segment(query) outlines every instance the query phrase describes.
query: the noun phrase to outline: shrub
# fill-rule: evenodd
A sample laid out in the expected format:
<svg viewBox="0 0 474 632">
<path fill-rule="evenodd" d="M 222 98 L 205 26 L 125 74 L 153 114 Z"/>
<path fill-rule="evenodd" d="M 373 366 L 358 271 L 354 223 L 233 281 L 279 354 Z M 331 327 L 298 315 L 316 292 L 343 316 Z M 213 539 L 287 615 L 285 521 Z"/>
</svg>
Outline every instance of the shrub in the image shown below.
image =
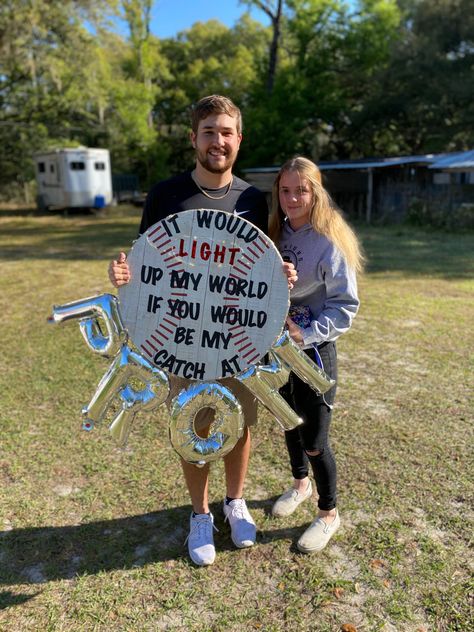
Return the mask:
<svg viewBox="0 0 474 632">
<path fill-rule="evenodd" d="M 429 226 L 433 228 L 438 228 L 451 230 L 468 229 L 474 229 L 474 203 L 462 203 L 451 209 L 448 203 L 432 200 L 424 200 L 415 198 L 409 205 L 406 216 L 406 222 L 412 225 L 419 226 Z"/>
</svg>

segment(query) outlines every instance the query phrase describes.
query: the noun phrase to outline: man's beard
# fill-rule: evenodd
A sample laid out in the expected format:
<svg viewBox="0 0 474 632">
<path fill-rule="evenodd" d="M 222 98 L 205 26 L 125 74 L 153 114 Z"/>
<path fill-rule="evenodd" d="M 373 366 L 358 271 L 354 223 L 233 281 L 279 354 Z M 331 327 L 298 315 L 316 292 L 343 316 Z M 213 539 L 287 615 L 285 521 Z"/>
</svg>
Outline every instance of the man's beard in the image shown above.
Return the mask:
<svg viewBox="0 0 474 632">
<path fill-rule="evenodd" d="M 237 156 L 237 152 L 233 155 L 226 155 L 224 164 L 217 167 L 212 164 L 206 152 L 201 152 L 197 149 L 196 156 L 198 161 L 202 167 L 211 173 L 219 174 L 227 171 L 232 168 Z"/>
</svg>

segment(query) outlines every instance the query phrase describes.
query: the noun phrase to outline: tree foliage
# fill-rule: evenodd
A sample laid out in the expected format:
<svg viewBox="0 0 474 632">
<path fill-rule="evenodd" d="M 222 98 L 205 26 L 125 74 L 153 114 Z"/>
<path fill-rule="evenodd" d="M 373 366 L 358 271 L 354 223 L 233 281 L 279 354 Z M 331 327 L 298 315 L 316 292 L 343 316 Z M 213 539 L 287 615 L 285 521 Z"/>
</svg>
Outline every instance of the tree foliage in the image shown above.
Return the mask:
<svg viewBox="0 0 474 632">
<path fill-rule="evenodd" d="M 412 3 L 405 2 L 400 29 L 400 35 L 391 48 L 389 62 L 376 77 L 377 88 L 365 103 L 360 116 L 358 133 L 363 132 L 381 151 L 388 144 L 394 151 L 429 152 L 472 148 L 474 144 L 474 16 L 470 0 L 426 0 Z"/>
<path fill-rule="evenodd" d="M 272 165 L 297 152 L 319 159 L 465 149 L 474 145 L 474 107 L 472 74 L 474 65 L 474 17 L 469 0 L 361 0 L 349 3 L 342 0 L 243 0 L 241 5 L 257 7 L 271 23 L 265 27 L 245 13 L 231 29 L 215 20 L 197 23 L 173 38 L 157 39 L 149 28 L 153 0 L 3 0 L 0 9 L 0 185 L 32 179 L 32 152 L 49 147 L 78 145 L 103 146 L 111 148 L 114 171 L 138 173 L 144 189 L 154 180 L 191 165 L 188 115 L 190 105 L 206 93 L 225 93 L 244 109 L 245 129 L 239 166 Z M 127 28 L 127 35 L 118 35 L 113 20 L 120 14 Z"/>
</svg>

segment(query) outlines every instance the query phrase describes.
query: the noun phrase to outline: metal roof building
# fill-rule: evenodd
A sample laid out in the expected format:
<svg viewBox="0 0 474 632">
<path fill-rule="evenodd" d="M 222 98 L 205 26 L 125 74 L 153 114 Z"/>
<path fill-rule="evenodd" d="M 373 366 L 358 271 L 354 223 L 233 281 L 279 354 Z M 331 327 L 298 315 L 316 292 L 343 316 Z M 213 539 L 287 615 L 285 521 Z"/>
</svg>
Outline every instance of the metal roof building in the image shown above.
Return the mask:
<svg viewBox="0 0 474 632">
<path fill-rule="evenodd" d="M 341 199 L 341 207 L 355 201 L 360 213 L 362 204 L 364 208 L 363 214 L 367 222 L 370 222 L 375 205 L 374 196 L 379 193 L 381 183 L 390 181 L 401 189 L 402 181 L 406 183 L 405 189 L 409 188 L 417 179 L 418 193 L 424 186 L 444 184 L 449 180 L 448 172 L 471 172 L 465 181 L 474 185 L 474 150 L 470 151 L 406 156 L 402 156 L 319 162 L 318 166 L 325 175 L 325 185 L 336 200 Z M 244 169 L 246 179 L 266 193 L 270 194 L 275 177 L 279 170 L 279 165 L 270 167 Z M 447 176 L 441 175 L 443 171 Z"/>
<path fill-rule="evenodd" d="M 466 171 L 470 171 L 474 170 L 474 150 L 447 154 L 440 158 L 438 155 L 438 159 L 429 166 L 430 169 Z"/>
</svg>

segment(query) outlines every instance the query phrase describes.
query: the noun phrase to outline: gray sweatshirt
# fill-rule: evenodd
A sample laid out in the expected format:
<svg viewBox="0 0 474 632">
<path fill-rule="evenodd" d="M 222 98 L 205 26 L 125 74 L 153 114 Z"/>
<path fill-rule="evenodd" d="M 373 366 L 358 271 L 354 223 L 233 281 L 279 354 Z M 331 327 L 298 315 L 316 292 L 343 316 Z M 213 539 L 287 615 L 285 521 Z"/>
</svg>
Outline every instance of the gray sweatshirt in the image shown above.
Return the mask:
<svg viewBox="0 0 474 632">
<path fill-rule="evenodd" d="M 291 304 L 295 306 L 309 306 L 311 313 L 311 322 L 309 327 L 302 329 L 305 348 L 312 345 L 335 340 L 349 329 L 358 310 L 359 304 L 355 271 L 348 266 L 342 252 L 328 239 L 315 231 L 311 225 L 307 224 L 295 231 L 290 226 L 287 220 L 283 227 L 279 248 L 282 257 L 295 265 L 298 275 L 298 280 L 290 293 Z"/>
</svg>

